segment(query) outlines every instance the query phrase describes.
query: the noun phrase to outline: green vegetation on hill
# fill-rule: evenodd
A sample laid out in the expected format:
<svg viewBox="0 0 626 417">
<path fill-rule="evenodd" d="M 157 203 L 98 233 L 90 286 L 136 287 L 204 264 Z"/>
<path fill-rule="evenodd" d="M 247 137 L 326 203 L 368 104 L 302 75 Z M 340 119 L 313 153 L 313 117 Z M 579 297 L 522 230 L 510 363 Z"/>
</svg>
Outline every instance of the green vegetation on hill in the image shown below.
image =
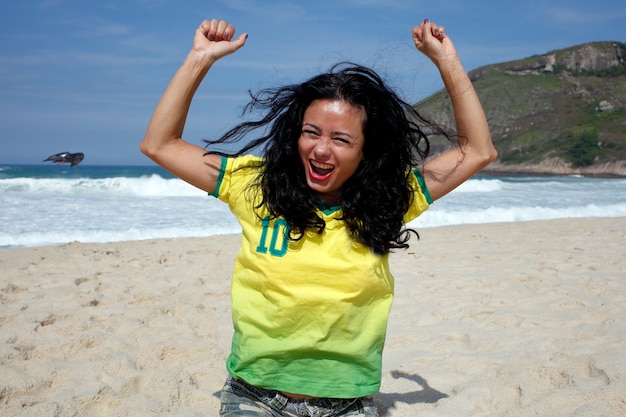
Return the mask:
<svg viewBox="0 0 626 417">
<path fill-rule="evenodd" d="M 547 161 L 559 160 L 572 169 L 606 165 L 612 163 L 624 164 L 626 160 L 626 65 L 624 61 L 626 54 L 626 44 L 614 42 L 596 42 L 521 60 L 482 67 L 469 73 L 486 112 L 494 142 L 499 153 L 499 166 L 539 166 Z M 416 105 L 420 112 L 431 117 L 443 126 L 453 126 L 451 107 L 446 93 L 440 92 Z M 445 142 L 434 140 L 435 145 Z"/>
</svg>

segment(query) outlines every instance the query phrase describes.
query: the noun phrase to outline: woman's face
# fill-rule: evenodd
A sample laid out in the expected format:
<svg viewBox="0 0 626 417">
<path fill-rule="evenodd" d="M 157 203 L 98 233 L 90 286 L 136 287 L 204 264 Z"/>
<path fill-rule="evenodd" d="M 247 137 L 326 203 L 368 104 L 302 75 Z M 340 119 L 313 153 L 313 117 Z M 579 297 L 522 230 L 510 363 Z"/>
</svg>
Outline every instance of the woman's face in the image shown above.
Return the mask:
<svg viewBox="0 0 626 417">
<path fill-rule="evenodd" d="M 321 99 L 312 102 L 305 112 L 302 125 L 302 131 L 298 141 L 298 150 L 304 168 L 308 186 L 315 191 L 328 206 L 337 205 L 339 201 L 343 184 L 355 173 L 363 156 L 364 136 L 363 132 L 364 110 L 340 100 Z"/>
</svg>

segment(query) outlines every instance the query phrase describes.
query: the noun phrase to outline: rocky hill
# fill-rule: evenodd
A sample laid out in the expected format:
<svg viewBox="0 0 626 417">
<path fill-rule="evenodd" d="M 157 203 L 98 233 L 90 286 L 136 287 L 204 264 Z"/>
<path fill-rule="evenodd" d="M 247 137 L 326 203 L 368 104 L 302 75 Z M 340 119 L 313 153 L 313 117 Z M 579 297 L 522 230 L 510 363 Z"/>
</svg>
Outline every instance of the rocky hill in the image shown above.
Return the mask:
<svg viewBox="0 0 626 417">
<path fill-rule="evenodd" d="M 469 73 L 487 115 L 492 136 L 500 157 L 487 170 L 496 173 L 543 174 L 572 174 L 614 176 L 626 176 L 626 44 L 619 42 L 594 42 L 523 59 L 478 68 Z M 442 91 L 415 105 L 420 113 L 431 116 L 434 121 L 445 127 L 454 126 L 450 104 L 446 92 Z M 433 146 L 437 152 L 449 144 L 441 138 L 433 138 Z"/>
</svg>

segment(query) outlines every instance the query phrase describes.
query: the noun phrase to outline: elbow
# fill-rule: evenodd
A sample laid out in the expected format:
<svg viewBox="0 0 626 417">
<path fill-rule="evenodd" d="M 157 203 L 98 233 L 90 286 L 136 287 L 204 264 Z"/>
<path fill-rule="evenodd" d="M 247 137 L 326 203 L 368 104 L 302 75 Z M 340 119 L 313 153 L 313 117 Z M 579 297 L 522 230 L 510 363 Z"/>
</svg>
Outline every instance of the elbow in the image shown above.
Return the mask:
<svg viewBox="0 0 626 417">
<path fill-rule="evenodd" d="M 485 165 L 486 166 L 497 159 L 498 155 L 497 149 L 495 147 L 492 140 L 491 135 L 488 135 L 483 152 L 483 158 Z"/>
<path fill-rule="evenodd" d="M 498 153 L 496 149 L 493 145 L 494 144 L 489 144 L 491 145 L 487 147 L 481 152 L 479 166 L 480 164 L 480 170 L 484 169 L 486 167 L 497 159 L 498 155 Z"/>
<path fill-rule="evenodd" d="M 152 153 L 151 148 L 147 143 L 145 139 L 140 143 L 139 148 L 140 152 L 145 155 L 149 157 L 150 157 Z"/>
<path fill-rule="evenodd" d="M 148 138 L 144 138 L 142 142 L 140 143 L 139 148 L 140 152 L 149 158 L 155 161 L 158 157 L 158 147 L 154 146 Z"/>
<path fill-rule="evenodd" d="M 497 159 L 498 155 L 497 149 L 493 146 L 491 146 L 491 148 L 488 153 L 487 160 L 487 165 L 493 162 Z"/>
</svg>

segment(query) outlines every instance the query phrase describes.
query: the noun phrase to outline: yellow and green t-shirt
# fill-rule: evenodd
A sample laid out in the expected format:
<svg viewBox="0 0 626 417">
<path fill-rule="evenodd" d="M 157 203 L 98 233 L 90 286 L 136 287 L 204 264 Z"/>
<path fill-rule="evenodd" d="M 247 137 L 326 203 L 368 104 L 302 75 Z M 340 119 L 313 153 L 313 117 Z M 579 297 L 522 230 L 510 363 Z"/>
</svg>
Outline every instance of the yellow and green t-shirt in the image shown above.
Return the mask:
<svg viewBox="0 0 626 417">
<path fill-rule="evenodd" d="M 379 391 L 382 368 L 382 356 L 388 317 L 392 302 L 394 281 L 388 266 L 388 255 L 376 255 L 368 248 L 353 241 L 342 220 L 340 208 L 319 208 L 319 214 L 327 224 L 323 233 L 307 232 L 304 238 L 296 242 L 287 240 L 288 226 L 283 218 L 270 220 L 263 208 L 255 210 L 258 202 L 250 198 L 256 194 L 248 192 L 257 178 L 262 159 L 252 156 L 223 159 L 217 187 L 212 195 L 227 203 L 242 226 L 242 245 L 235 261 L 232 285 L 232 310 L 234 329 L 231 353 L 227 361 L 227 368 L 230 374 L 262 388 L 329 398 L 351 398 L 371 395 Z M 413 203 L 404 220 L 409 222 L 427 209 L 431 201 L 420 174 L 417 170 L 411 179 L 415 194 Z"/>
</svg>

